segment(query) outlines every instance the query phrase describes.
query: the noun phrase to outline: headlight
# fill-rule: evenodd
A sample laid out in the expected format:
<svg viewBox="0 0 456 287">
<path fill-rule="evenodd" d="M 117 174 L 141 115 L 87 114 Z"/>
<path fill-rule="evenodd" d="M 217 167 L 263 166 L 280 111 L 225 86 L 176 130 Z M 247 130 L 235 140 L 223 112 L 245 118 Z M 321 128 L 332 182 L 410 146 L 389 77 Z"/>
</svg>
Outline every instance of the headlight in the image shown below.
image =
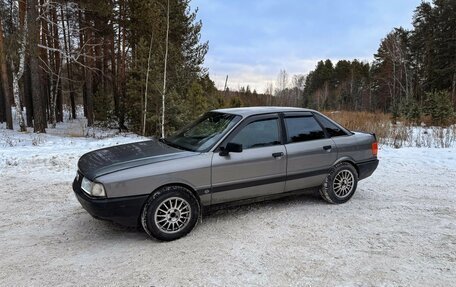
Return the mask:
<svg viewBox="0 0 456 287">
<path fill-rule="evenodd" d="M 107 196 L 106 195 L 103 185 L 99 183 L 94 183 L 92 187 L 92 196 L 103 197 Z"/>
<path fill-rule="evenodd" d="M 91 181 L 84 177 L 83 178 L 81 184 L 81 189 L 91 196 L 100 197 L 105 197 L 106 195 L 103 185 L 99 183 L 95 183 Z"/>
<path fill-rule="evenodd" d="M 91 181 L 84 177 L 83 178 L 81 184 L 81 186 L 82 190 L 86 192 L 87 194 L 91 195 L 92 183 Z"/>
</svg>

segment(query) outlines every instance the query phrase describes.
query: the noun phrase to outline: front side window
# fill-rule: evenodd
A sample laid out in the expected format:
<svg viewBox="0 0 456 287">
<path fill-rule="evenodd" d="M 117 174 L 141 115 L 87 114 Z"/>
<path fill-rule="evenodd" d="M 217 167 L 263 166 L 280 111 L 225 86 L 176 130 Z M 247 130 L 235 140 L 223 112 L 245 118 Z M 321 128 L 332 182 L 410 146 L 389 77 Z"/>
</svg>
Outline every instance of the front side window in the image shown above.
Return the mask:
<svg viewBox="0 0 456 287">
<path fill-rule="evenodd" d="M 285 124 L 287 129 L 288 141 L 290 143 L 300 142 L 321 139 L 326 137 L 323 130 L 316 120 L 311 116 L 305 116 L 303 117 L 291 117 L 285 118 Z"/>
<path fill-rule="evenodd" d="M 278 123 L 278 119 L 270 119 L 266 120 L 261 120 L 250 123 L 244 127 L 232 138 L 230 142 L 235 143 L 242 144 L 243 149 L 276 145 L 280 144 L 279 132 Z"/>
<path fill-rule="evenodd" d="M 175 134 L 163 140 L 167 144 L 174 147 L 186 150 L 202 152 L 202 151 L 206 151 L 218 142 L 241 118 L 241 117 L 237 115 L 214 112 L 208 112 L 192 124 L 184 128 Z"/>
</svg>

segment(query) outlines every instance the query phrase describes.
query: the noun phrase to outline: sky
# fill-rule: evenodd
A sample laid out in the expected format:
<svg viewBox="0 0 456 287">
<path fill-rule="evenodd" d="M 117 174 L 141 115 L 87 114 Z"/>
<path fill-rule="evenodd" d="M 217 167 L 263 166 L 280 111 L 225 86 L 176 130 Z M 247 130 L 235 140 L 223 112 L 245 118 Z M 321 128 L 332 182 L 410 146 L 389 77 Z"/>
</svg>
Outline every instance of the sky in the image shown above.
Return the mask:
<svg viewBox="0 0 456 287">
<path fill-rule="evenodd" d="M 336 61 L 342 59 L 357 59 L 371 62 L 382 38 L 395 27 L 401 26 L 410 29 L 414 10 L 422 0 L 260 0 L 192 0 L 191 5 L 192 9 L 198 8 L 197 18 L 203 22 L 201 41 L 209 41 L 209 49 L 204 65 L 218 88 L 223 89 L 226 76 L 229 75 L 228 86 L 232 91 L 248 85 L 259 92 L 263 92 L 269 83 L 275 84 L 279 70 L 285 70 L 291 76 L 297 74 L 306 74 L 314 68 L 320 59 L 329 59 Z"/>
</svg>

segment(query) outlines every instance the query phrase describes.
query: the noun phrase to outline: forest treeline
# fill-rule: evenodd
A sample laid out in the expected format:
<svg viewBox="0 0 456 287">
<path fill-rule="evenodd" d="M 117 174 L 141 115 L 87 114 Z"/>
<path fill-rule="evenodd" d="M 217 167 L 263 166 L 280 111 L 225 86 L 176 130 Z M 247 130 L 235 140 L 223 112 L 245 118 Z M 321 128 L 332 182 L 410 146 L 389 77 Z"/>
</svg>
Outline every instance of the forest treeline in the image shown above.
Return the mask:
<svg viewBox="0 0 456 287">
<path fill-rule="evenodd" d="M 163 135 L 174 131 L 205 111 L 213 108 L 258 105 L 277 105 L 300 106 L 324 110 L 380 111 L 414 120 L 429 115 L 437 125 L 445 122 L 453 116 L 456 105 L 456 0 L 435 0 L 421 3 L 415 10 L 412 29 L 395 28 L 381 41 L 373 62 L 365 62 L 357 60 L 322 61 L 307 75 L 290 76 L 282 69 L 275 84 L 270 83 L 262 94 L 247 86 L 235 91 L 227 88 L 218 91 L 203 64 L 209 44 L 200 40 L 202 24 L 197 18 L 197 10 L 190 9 L 190 0 L 102 0 L 98 1 L 30 0 L 0 0 L 0 122 L 6 122 L 7 128 L 13 129 L 11 107 L 15 107 L 19 131 L 33 126 L 35 132 L 44 132 L 47 127 L 62 121 L 65 113 L 70 119 L 78 117 L 77 106 L 83 106 L 88 125 L 101 124 L 146 135 Z M 64 106 L 70 112 L 64 113 Z"/>
<path fill-rule="evenodd" d="M 395 28 L 382 39 L 377 52 L 374 56 L 374 61 L 370 63 L 356 60 L 341 60 L 334 63 L 329 60 L 318 62 L 316 68 L 307 75 L 302 89 L 301 104 L 306 107 L 329 110 L 380 111 L 393 114 L 393 118 L 402 117 L 412 120 L 417 120 L 424 116 L 430 116 L 437 125 L 451 119 L 456 105 L 456 0 L 435 0 L 431 3 L 423 1 L 415 10 L 411 29 Z M 278 83 L 284 77 L 279 75 Z M 288 94 L 296 94 L 293 90 Z"/>
<path fill-rule="evenodd" d="M 200 41 L 202 23 L 196 19 L 196 11 L 191 9 L 188 0 L 104 0 L 98 1 L 0 0 L 0 53 L 1 67 L 0 122 L 7 121 L 7 128 L 12 128 L 11 106 L 24 107 L 17 113 L 20 131 L 33 126 L 35 132 L 45 132 L 45 128 L 63 120 L 63 106 L 69 107 L 71 119 L 78 117 L 76 107 L 82 104 L 89 127 L 97 122 L 149 135 L 164 133 L 162 127 L 171 132 L 199 113 L 205 108 L 215 106 L 215 87 L 202 65 L 209 44 Z M 195 104 L 201 108 L 192 109 Z"/>
</svg>

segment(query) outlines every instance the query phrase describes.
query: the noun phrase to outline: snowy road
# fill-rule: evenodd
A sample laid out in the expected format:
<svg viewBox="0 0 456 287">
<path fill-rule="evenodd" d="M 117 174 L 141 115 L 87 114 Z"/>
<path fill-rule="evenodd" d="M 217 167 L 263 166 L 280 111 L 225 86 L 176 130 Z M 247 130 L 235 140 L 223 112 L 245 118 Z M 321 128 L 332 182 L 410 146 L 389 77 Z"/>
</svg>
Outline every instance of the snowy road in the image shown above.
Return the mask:
<svg viewBox="0 0 456 287">
<path fill-rule="evenodd" d="M 386 148 L 380 150 L 381 163 L 374 176 L 359 183 L 357 192 L 350 202 L 342 205 L 328 205 L 313 195 L 222 210 L 206 218 L 186 237 L 174 242 L 162 243 L 148 239 L 144 233 L 93 219 L 80 206 L 72 193 L 71 185 L 78 156 L 90 149 L 136 139 L 122 138 L 103 140 L 47 138 L 35 146 L 20 142 L 12 148 L 3 143 L 0 148 L 0 286 L 24 285 L 43 286 L 63 285 L 180 286 L 198 285 L 205 286 L 452 286 L 456 280 L 456 149 L 403 148 L 398 150 Z"/>
</svg>

